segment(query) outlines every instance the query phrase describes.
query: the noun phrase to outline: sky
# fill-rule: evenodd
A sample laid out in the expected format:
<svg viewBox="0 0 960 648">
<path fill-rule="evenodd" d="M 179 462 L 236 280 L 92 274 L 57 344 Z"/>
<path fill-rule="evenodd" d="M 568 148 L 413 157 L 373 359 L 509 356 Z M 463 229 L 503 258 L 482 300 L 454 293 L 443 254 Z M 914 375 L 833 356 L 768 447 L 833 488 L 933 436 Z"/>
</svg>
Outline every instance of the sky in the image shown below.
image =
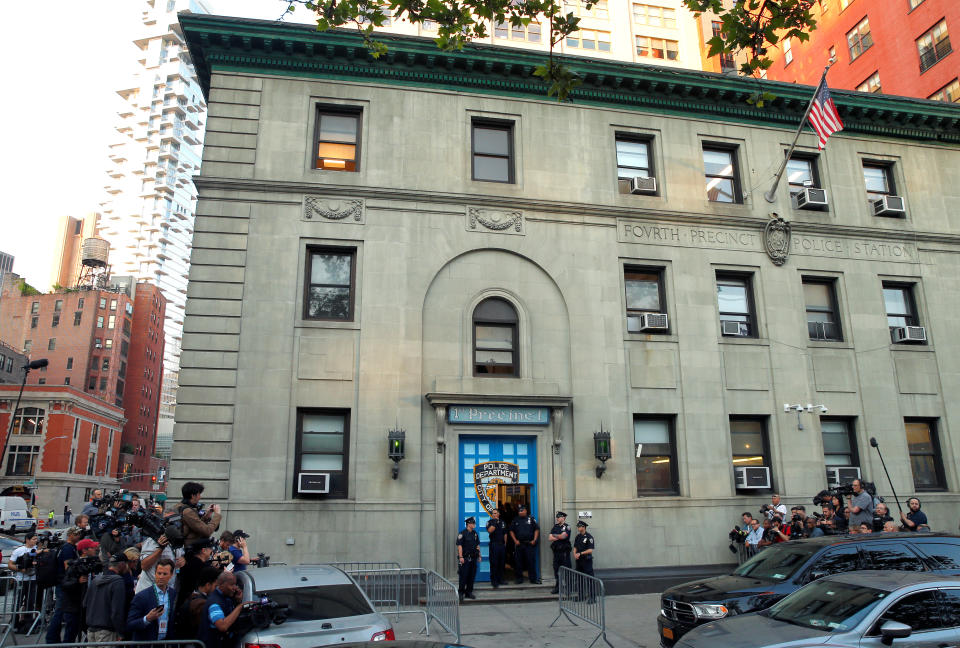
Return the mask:
<svg viewBox="0 0 960 648">
<path fill-rule="evenodd" d="M 57 223 L 61 215 L 79 217 L 97 209 L 105 194 L 108 145 L 112 139 L 115 116 L 122 104 L 116 93 L 136 70 L 137 48 L 131 44 L 143 27 L 140 19 L 144 0 L 80 0 L 56 3 L 56 10 L 39 12 L 20 2 L 0 1 L 0 23 L 7 54 L 4 62 L 5 98 L 0 103 L 0 123 L 4 123 L 4 155 L 0 157 L 0 189 L 4 198 L 0 213 L 0 251 L 15 255 L 14 271 L 40 290 L 48 290 Z M 286 4 L 281 0 L 208 0 L 213 13 L 254 18 L 277 19 Z M 293 17 L 307 20 L 302 10 Z"/>
</svg>

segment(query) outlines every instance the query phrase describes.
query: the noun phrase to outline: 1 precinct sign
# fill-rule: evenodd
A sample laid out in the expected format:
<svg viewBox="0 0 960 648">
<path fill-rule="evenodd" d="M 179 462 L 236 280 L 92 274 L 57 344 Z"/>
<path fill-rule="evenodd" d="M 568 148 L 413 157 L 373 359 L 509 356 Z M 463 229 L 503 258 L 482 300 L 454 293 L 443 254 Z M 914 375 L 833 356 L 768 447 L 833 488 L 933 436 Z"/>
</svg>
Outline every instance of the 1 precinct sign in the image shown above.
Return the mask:
<svg viewBox="0 0 960 648">
<path fill-rule="evenodd" d="M 473 469 L 475 488 L 479 501 L 488 514 L 497 506 L 497 485 L 502 484 L 514 484 L 519 482 L 519 466 L 509 462 L 495 461 L 476 464 Z"/>
<path fill-rule="evenodd" d="M 550 420 L 549 407 L 525 407 L 469 405 L 453 405 L 448 408 L 448 422 L 454 424 L 517 425 L 535 425 L 544 426 L 549 424 Z"/>
</svg>

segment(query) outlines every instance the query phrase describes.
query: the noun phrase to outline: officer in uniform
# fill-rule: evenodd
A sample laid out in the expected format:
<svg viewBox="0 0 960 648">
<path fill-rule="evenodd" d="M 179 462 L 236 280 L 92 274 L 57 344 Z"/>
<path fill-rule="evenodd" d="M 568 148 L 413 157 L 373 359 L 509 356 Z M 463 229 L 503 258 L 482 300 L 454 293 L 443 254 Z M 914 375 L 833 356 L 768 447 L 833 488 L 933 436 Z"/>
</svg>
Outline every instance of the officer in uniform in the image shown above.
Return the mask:
<svg viewBox="0 0 960 648">
<path fill-rule="evenodd" d="M 573 550 L 573 556 L 576 562 L 576 571 L 590 576 L 594 576 L 593 565 L 593 554 L 595 545 L 593 536 L 586 531 L 588 523 L 580 519 L 577 523 L 577 535 L 574 541 Z M 589 602 L 593 602 L 596 598 L 591 586 L 589 590 Z M 583 594 L 579 597 L 583 599 Z"/>
<path fill-rule="evenodd" d="M 556 511 L 556 523 L 551 530 L 548 538 L 551 542 L 551 548 L 553 552 L 553 568 L 555 579 L 555 586 L 550 592 L 554 594 L 559 593 L 559 570 L 562 565 L 571 569 L 570 551 L 571 553 L 571 528 L 566 522 L 567 513 L 561 511 Z"/>
<path fill-rule="evenodd" d="M 510 535 L 516 546 L 516 584 L 521 584 L 523 580 L 523 571 L 527 571 L 531 583 L 539 583 L 536 568 L 536 547 L 539 537 L 539 527 L 535 519 L 528 515 L 527 506 L 522 504 L 518 508 L 518 515 L 514 519 L 509 529 Z"/>
<path fill-rule="evenodd" d="M 479 534 L 475 531 L 476 521 L 472 516 L 465 519 L 465 528 L 458 534 L 456 543 L 458 556 L 459 594 L 460 602 L 466 598 L 475 599 L 473 588 L 479 562 L 481 558 Z"/>
<path fill-rule="evenodd" d="M 503 582 L 506 551 L 506 524 L 500 518 L 499 510 L 495 507 L 491 512 L 491 519 L 487 521 L 486 529 L 489 535 L 490 581 L 494 589 L 498 588 Z"/>
</svg>

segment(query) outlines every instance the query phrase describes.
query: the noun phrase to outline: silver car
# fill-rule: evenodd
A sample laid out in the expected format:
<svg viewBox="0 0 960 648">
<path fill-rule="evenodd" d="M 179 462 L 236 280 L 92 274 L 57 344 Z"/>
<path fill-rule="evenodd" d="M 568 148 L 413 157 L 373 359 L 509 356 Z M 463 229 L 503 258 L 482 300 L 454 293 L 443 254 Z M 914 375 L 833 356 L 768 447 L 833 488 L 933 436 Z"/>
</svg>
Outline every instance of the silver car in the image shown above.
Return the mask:
<svg viewBox="0 0 960 648">
<path fill-rule="evenodd" d="M 287 620 L 281 624 L 272 624 L 264 630 L 250 632 L 241 638 L 241 648 L 249 644 L 282 648 L 308 648 L 338 644 L 346 642 L 394 640 L 394 632 L 388 619 L 375 611 L 370 601 L 356 583 L 342 571 L 331 566 L 319 565 L 315 566 L 282 566 L 261 568 L 237 572 L 238 583 L 243 589 L 243 601 L 260 601 L 265 597 L 277 603 L 288 606 Z"/>
<path fill-rule="evenodd" d="M 700 626 L 684 635 L 676 645 L 687 648 L 795 648 L 819 646 L 859 648 L 940 648 L 960 645 L 960 579 L 926 573 L 887 571 L 860 571 L 831 576 L 814 582 L 796 591 L 764 611 L 726 618 Z"/>
</svg>

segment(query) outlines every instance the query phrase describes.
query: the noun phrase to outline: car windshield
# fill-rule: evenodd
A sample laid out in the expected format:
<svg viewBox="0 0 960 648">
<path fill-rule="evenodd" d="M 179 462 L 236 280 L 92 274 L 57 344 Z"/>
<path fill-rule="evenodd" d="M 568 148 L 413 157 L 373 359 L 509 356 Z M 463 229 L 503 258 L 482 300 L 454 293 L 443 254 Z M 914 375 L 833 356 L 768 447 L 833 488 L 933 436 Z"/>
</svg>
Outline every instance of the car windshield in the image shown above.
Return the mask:
<svg viewBox="0 0 960 648">
<path fill-rule="evenodd" d="M 13 539 L 4 537 L 0 537 L 0 550 L 11 550 L 23 545 L 23 542 Z"/>
<path fill-rule="evenodd" d="M 784 598 L 764 613 L 769 618 L 804 627 L 830 632 L 850 631 L 889 593 L 882 590 L 856 585 L 825 580 L 813 583 Z"/>
<path fill-rule="evenodd" d="M 320 620 L 370 614 L 374 612 L 360 590 L 356 585 L 351 583 L 330 585 L 259 591 L 258 597 L 266 597 L 279 604 L 288 606 L 288 621 L 304 620 Z"/>
<path fill-rule="evenodd" d="M 787 543 L 782 545 L 772 546 L 760 552 L 745 562 L 734 571 L 734 575 L 777 581 L 783 581 L 791 576 L 815 553 L 820 549 L 820 545 L 801 543 Z"/>
</svg>

